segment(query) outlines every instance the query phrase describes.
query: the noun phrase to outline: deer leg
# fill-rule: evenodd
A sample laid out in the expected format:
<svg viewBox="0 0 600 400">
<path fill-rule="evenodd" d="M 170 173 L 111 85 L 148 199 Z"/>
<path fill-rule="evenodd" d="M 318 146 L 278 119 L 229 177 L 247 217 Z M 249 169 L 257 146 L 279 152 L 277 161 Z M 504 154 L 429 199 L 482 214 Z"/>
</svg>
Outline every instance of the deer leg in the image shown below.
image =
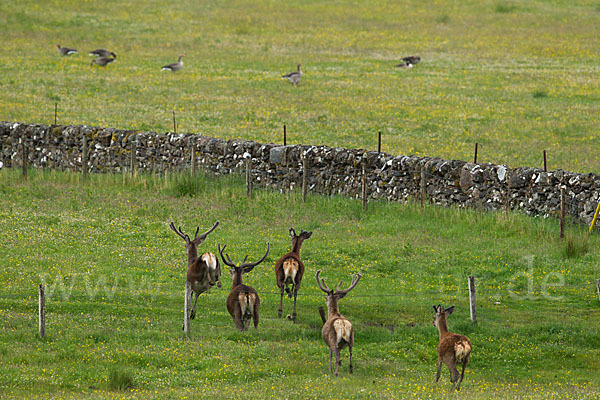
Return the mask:
<svg viewBox="0 0 600 400">
<path fill-rule="evenodd" d="M 460 385 L 462 382 L 464 378 L 464 374 L 466 366 L 468 363 L 469 362 L 469 358 L 468 357 L 464 359 L 462 365 L 462 369 L 460 377 L 456 387 L 457 392 L 458 391 L 460 391 Z"/>
<path fill-rule="evenodd" d="M 439 381 L 441 373 L 442 365 L 442 360 L 438 358 L 437 365 L 437 371 L 436 378 L 435 382 L 437 383 Z"/>
<path fill-rule="evenodd" d="M 331 374 L 332 370 L 332 365 L 331 367 L 332 359 L 333 351 L 330 347 L 329 354 L 329 371 Z"/>
<path fill-rule="evenodd" d="M 352 375 L 353 371 L 352 356 L 352 345 L 349 345 L 349 371 Z"/>
<path fill-rule="evenodd" d="M 255 329 L 257 328 L 259 321 L 259 305 L 255 303 L 253 315 L 252 314 Z"/>
<path fill-rule="evenodd" d="M 296 310 L 297 290 L 295 284 L 294 286 L 294 301 L 292 319 L 294 324 L 296 323 L 296 319 L 297 315 Z"/>
<path fill-rule="evenodd" d="M 239 304 L 235 307 L 234 314 L 234 316 L 233 316 L 235 324 L 238 330 L 242 331 L 245 330 L 244 327 L 243 317 L 241 314 L 241 310 Z"/>
<path fill-rule="evenodd" d="M 340 363 L 341 365 L 340 358 L 340 350 L 338 346 L 336 346 L 335 351 L 336 361 L 335 376 L 338 376 L 338 370 Z"/>
<path fill-rule="evenodd" d="M 282 304 L 284 289 L 284 285 L 282 282 L 281 286 L 280 297 L 280 304 L 278 312 L 278 317 L 281 318 L 282 314 Z"/>
<path fill-rule="evenodd" d="M 449 390 L 452 391 L 457 388 L 456 387 L 459 376 L 459 374 L 455 364 L 451 364 L 453 365 L 449 365 L 449 367 L 451 374 L 451 381 L 453 384 L 452 388 Z"/>
<path fill-rule="evenodd" d="M 190 314 L 190 319 L 195 319 L 196 312 L 196 308 L 197 302 L 199 295 L 199 293 L 195 293 L 195 297 L 194 304 L 192 310 Z"/>
</svg>

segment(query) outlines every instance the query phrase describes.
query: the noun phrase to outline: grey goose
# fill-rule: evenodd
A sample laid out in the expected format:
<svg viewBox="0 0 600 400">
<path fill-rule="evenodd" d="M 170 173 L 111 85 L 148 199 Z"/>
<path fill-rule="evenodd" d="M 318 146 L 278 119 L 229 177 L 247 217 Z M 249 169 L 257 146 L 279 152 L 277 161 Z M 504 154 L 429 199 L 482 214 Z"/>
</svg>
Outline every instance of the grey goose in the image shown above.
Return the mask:
<svg viewBox="0 0 600 400">
<path fill-rule="evenodd" d="M 60 44 L 55 45 L 57 46 L 59 52 L 62 56 L 66 56 L 78 53 L 79 52 L 75 49 L 67 47 L 61 47 Z"/>
<path fill-rule="evenodd" d="M 302 64 L 298 64 L 297 67 L 297 71 L 292 72 L 282 76 L 283 79 L 288 79 L 295 87 L 300 81 L 302 76 L 301 65 Z"/>
<path fill-rule="evenodd" d="M 162 67 L 161 70 L 171 71 L 174 72 L 178 71 L 182 69 L 184 65 L 182 59 L 185 55 L 186 54 L 181 54 L 179 57 L 178 62 L 169 64 Z"/>
<path fill-rule="evenodd" d="M 411 68 L 415 65 L 420 62 L 421 58 L 421 57 L 417 55 L 418 56 L 410 56 L 404 57 L 401 59 L 403 62 L 399 64 L 398 64 L 394 67 L 407 68 Z"/>
<path fill-rule="evenodd" d="M 90 52 L 89 53 L 90 56 L 103 57 L 111 57 L 115 59 L 117 58 L 117 55 L 113 52 L 111 52 L 105 49 L 97 49 Z"/>
<path fill-rule="evenodd" d="M 94 64 L 104 67 L 110 63 L 115 61 L 115 58 L 109 57 L 99 57 L 91 61 L 90 67 L 91 66 L 92 68 Z"/>
</svg>

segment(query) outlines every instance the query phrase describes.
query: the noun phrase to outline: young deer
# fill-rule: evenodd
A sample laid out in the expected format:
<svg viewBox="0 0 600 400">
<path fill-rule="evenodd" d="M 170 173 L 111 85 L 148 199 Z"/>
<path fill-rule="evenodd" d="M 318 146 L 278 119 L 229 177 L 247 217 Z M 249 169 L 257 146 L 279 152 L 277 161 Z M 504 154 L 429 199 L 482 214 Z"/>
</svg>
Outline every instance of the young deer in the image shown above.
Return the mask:
<svg viewBox="0 0 600 400">
<path fill-rule="evenodd" d="M 351 374 L 353 372 L 352 355 L 352 350 L 354 342 L 354 332 L 353 327 L 349 320 L 340 314 L 338 307 L 338 301 L 342 298 L 357 285 L 361 277 L 360 273 L 353 275 L 351 286 L 344 290 L 340 290 L 342 280 L 338 285 L 335 292 L 327 287 L 324 280 L 319 278 L 320 270 L 316 274 L 317 283 L 320 289 L 327 294 L 326 300 L 328 309 L 328 318 L 322 329 L 322 337 L 329 348 L 329 371 L 331 372 L 332 355 L 335 351 L 336 361 L 335 375 L 338 376 L 338 368 L 341 364 L 340 357 L 340 350 L 347 346 L 349 349 L 349 368 Z"/>
<path fill-rule="evenodd" d="M 448 366 L 451 376 L 451 382 L 454 384 L 453 389 L 460 390 L 460 385 L 464 377 L 465 368 L 469 362 L 472 348 L 469 339 L 465 336 L 454 333 L 448 331 L 446 318 L 454 311 L 454 305 L 446 309 L 439 304 L 436 308 L 435 304 L 433 307 L 435 314 L 433 325 L 438 328 L 440 338 L 437 349 L 438 353 L 436 383 L 439 381 L 443 361 Z M 456 365 L 462 363 L 462 371 L 459 377 L 459 374 Z"/>
<path fill-rule="evenodd" d="M 270 247 L 268 242 L 265 255 L 257 262 L 251 263 L 246 262 L 248 256 L 246 256 L 239 267 L 232 262 L 228 254 L 223 255 L 226 245 L 221 250 L 220 243 L 218 245 L 220 255 L 224 263 L 231 267 L 230 272 L 233 279 L 232 289 L 227 298 L 227 307 L 228 311 L 233 318 L 236 326 L 241 331 L 247 330 L 250 319 L 253 319 L 254 327 L 257 328 L 259 320 L 259 311 L 260 299 L 255 289 L 249 286 L 242 284 L 242 275 L 251 271 L 254 267 L 262 262 L 267 257 Z"/>
<path fill-rule="evenodd" d="M 292 318 L 293 322 L 296 323 L 296 303 L 297 295 L 305 269 L 301 260 L 299 254 L 303 241 L 311 237 L 312 232 L 301 231 L 300 235 L 296 235 L 295 229 L 290 228 L 291 245 L 292 247 L 291 251 L 280 258 L 275 265 L 275 271 L 277 280 L 277 284 L 280 289 L 280 304 L 278 312 L 278 317 L 282 317 L 282 312 L 283 294 L 285 290 L 289 298 L 294 297 L 294 302 Z M 291 285 L 291 291 L 288 286 Z"/>
<path fill-rule="evenodd" d="M 205 292 L 216 284 L 221 289 L 220 277 L 221 273 L 219 262 L 216 256 L 212 253 L 204 253 L 198 258 L 197 248 L 218 225 L 220 221 L 216 221 L 212 228 L 198 236 L 199 228 L 198 226 L 193 240 L 186 234 L 182 233 L 181 226 L 178 230 L 173 222 L 170 223 L 170 228 L 186 242 L 186 249 L 188 256 L 188 261 L 187 280 L 190 284 L 192 291 L 190 294 L 190 303 L 195 292 L 195 298 L 192 310 L 190 314 L 190 319 L 194 319 L 196 314 L 196 306 L 199 295 Z"/>
</svg>

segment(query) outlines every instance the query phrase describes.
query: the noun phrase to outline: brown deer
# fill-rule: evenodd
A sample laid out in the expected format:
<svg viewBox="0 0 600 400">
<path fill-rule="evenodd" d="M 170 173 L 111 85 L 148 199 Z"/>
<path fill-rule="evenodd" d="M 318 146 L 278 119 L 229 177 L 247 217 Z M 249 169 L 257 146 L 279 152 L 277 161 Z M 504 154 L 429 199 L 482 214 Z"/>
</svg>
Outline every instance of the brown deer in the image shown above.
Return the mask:
<svg viewBox="0 0 600 400">
<path fill-rule="evenodd" d="M 254 323 L 254 327 L 257 328 L 259 321 L 259 310 L 260 300 L 258 294 L 255 289 L 249 286 L 242 284 L 242 275 L 249 272 L 266 258 L 269 252 L 270 244 L 268 243 L 265 255 L 258 262 L 250 263 L 245 262 L 249 256 L 246 256 L 240 265 L 236 266 L 231 260 L 228 254 L 223 255 L 226 245 L 221 248 L 219 242 L 218 246 L 220 255 L 225 264 L 231 267 L 230 272 L 233 280 L 232 289 L 227 298 L 227 307 L 228 311 L 233 318 L 236 326 L 240 331 L 244 331 L 248 329 L 250 318 Z"/>
<path fill-rule="evenodd" d="M 190 304 L 192 295 L 195 293 L 195 298 L 192 310 L 190 314 L 190 319 L 194 319 L 196 314 L 196 307 L 198 296 L 208 290 L 216 284 L 220 288 L 222 287 L 220 280 L 221 271 L 219 262 L 216 256 L 212 253 L 203 253 L 201 257 L 198 257 L 197 248 L 218 225 L 220 221 L 216 221 L 212 228 L 198 236 L 199 228 L 198 226 L 193 240 L 186 234 L 182 233 L 181 226 L 177 229 L 172 221 L 169 227 L 179 236 L 185 240 L 188 257 L 188 261 L 187 280 L 190 284 L 192 290 L 190 293 Z"/>
<path fill-rule="evenodd" d="M 296 235 L 295 229 L 290 228 L 291 245 L 292 247 L 291 251 L 280 258 L 275 265 L 275 271 L 277 280 L 277 284 L 280 289 L 280 303 L 278 313 L 278 317 L 282 316 L 283 295 L 285 290 L 290 299 L 293 295 L 294 301 L 293 312 L 291 320 L 296 324 L 296 304 L 297 294 L 300 287 L 305 268 L 300 258 L 299 254 L 303 241 L 311 237 L 312 232 L 301 231 L 300 235 Z M 287 286 L 291 284 L 291 289 Z"/>
<path fill-rule="evenodd" d="M 454 311 L 454 305 L 446 309 L 440 305 L 434 307 L 435 315 L 433 325 L 438 328 L 440 338 L 437 350 L 438 354 L 436 384 L 439 380 L 443 361 L 448 366 L 451 376 L 451 381 L 454 385 L 451 391 L 455 389 L 459 392 L 461 383 L 464 377 L 465 368 L 469 362 L 472 346 L 468 338 L 460 334 L 452 333 L 448 331 L 446 318 Z M 462 371 L 460 377 L 456 365 L 462 363 Z"/>
<path fill-rule="evenodd" d="M 322 337 L 329 348 L 329 371 L 332 371 L 331 365 L 333 352 L 335 352 L 336 360 L 335 375 L 338 376 L 338 368 L 341 364 L 340 357 L 340 350 L 347 346 L 349 349 L 349 371 L 353 374 L 352 354 L 352 350 L 354 342 L 354 332 L 352 324 L 338 311 L 338 301 L 342 298 L 357 285 L 361 277 L 360 273 L 353 275 L 352 282 L 348 288 L 344 290 L 340 290 L 341 280 L 335 291 L 329 289 L 323 279 L 319 279 L 320 269 L 316 274 L 317 283 L 320 289 L 327 294 L 326 301 L 328 309 L 328 318 L 322 329 Z"/>
</svg>

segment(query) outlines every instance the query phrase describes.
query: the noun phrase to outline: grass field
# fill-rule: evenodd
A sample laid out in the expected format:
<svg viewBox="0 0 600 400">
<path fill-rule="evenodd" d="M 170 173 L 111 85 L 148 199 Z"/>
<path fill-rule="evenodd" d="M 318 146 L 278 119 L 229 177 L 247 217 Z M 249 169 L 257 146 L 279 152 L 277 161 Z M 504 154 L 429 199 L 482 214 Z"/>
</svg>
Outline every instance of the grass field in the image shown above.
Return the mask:
<svg viewBox="0 0 600 400">
<path fill-rule="evenodd" d="M 375 149 L 377 130 L 383 131 L 383 150 L 395 154 L 414 154 L 471 160 L 474 143 L 480 142 L 479 161 L 519 166 L 541 166 L 542 149 L 548 150 L 550 168 L 600 172 L 597 154 L 600 99 L 598 59 L 600 52 L 600 7 L 597 0 L 379 1 L 300 1 L 296 2 L 231 0 L 217 1 L 126 1 L 96 2 L 73 0 L 46 2 L 26 0 L 0 3 L 0 24 L 9 28 L 0 32 L 0 120 L 53 123 L 55 102 L 59 104 L 59 123 L 164 131 L 172 129 L 171 114 L 175 109 L 181 130 L 225 138 L 239 137 L 281 143 L 282 124 L 288 124 L 289 142 Z M 104 46 L 118 53 L 118 61 L 105 69 L 90 69 L 88 51 Z M 279 76 L 293 70 L 300 61 L 306 72 L 300 85 L 294 88 Z M 421 54 L 423 61 L 409 71 L 393 68 L 401 56 Z M 186 53 L 184 70 L 175 75 L 159 71 L 162 65 L 176 61 L 179 53 Z M 54 44 L 79 48 L 80 54 L 61 59 Z"/>
<path fill-rule="evenodd" d="M 343 198 L 312 196 L 302 205 L 299 194 L 257 190 L 251 202 L 246 199 L 242 179 L 235 177 L 217 179 L 201 176 L 193 182 L 183 176 L 165 178 L 145 176 L 124 183 L 121 175 L 91 175 L 88 183 L 71 173 L 31 171 L 28 182 L 21 181 L 17 171 L 0 170 L 0 398 L 139 398 L 143 399 L 188 398 L 315 398 L 447 398 L 448 372 L 443 370 L 443 383 L 433 386 L 438 333 L 432 325 L 432 304 L 457 305 L 449 321 L 450 329 L 469 336 L 474 349 L 459 398 L 472 399 L 596 399 L 600 390 L 600 330 L 598 326 L 600 307 L 595 290 L 600 240 L 575 226 L 568 226 L 566 241 L 558 239 L 557 221 L 534 219 L 516 214 L 487 213 L 385 202 L 375 203 L 363 214 L 360 202 Z M 218 242 L 226 244 L 233 261 L 261 256 L 268 240 L 272 250 L 266 261 L 245 277 L 245 282 L 256 288 L 261 296 L 261 321 L 257 330 L 238 333 L 224 305 L 231 282 L 225 270 L 222 289 L 215 288 L 201 296 L 189 339 L 182 332 L 185 257 L 183 241 L 167 228 L 172 219 L 189 233 L 198 225 L 206 230 L 217 218 L 221 223 L 200 249 L 216 252 Z M 337 379 L 327 372 L 328 351 L 321 339 L 318 306 L 326 303 L 313 278 L 318 268 L 331 286 L 341 279 L 348 285 L 351 272 L 364 274 L 358 286 L 340 302 L 340 311 L 352 321 L 356 329 L 355 374 L 350 376 L 345 357 Z M 302 253 L 307 269 L 298 300 L 298 323 L 276 318 L 279 299 L 272 266 L 277 258 L 289 250 L 288 228 L 313 230 L 313 237 L 305 242 Z M 47 339 L 37 339 L 37 286 L 43 279 L 52 295 L 47 303 Z M 476 276 L 478 301 L 478 325 L 469 321 L 467 275 Z M 291 313 L 291 302 L 285 298 L 284 313 Z"/>
</svg>

